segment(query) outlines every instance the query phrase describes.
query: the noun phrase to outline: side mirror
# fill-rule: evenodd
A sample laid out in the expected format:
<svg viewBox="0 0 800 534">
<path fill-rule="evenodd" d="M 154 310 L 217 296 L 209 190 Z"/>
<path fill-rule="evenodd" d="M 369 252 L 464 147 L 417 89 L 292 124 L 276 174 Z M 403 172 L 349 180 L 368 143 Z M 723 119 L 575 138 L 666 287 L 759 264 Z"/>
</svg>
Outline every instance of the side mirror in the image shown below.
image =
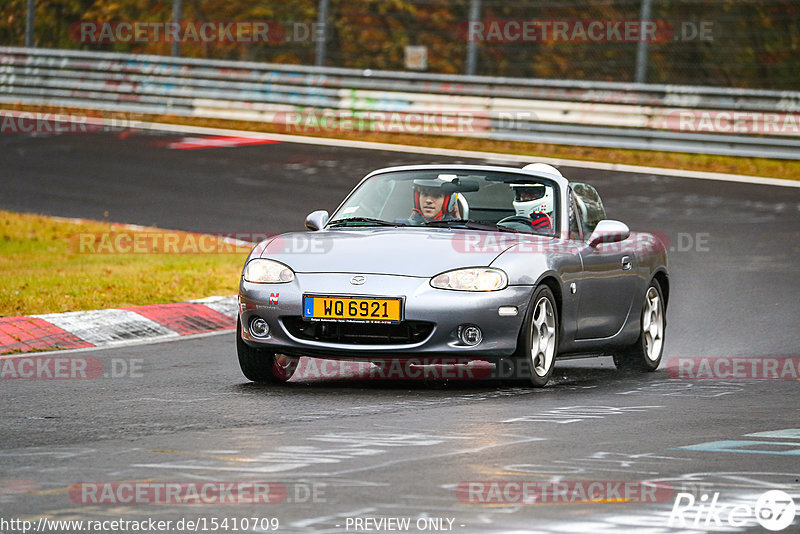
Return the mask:
<svg viewBox="0 0 800 534">
<path fill-rule="evenodd" d="M 630 230 L 628 226 L 620 221 L 612 220 L 603 220 L 599 222 L 589 238 L 587 244 L 591 247 L 595 247 L 601 243 L 611 243 L 623 241 L 630 236 Z"/>
<path fill-rule="evenodd" d="M 319 230 L 325 226 L 329 219 L 329 215 L 327 211 L 323 210 L 318 210 L 311 213 L 306 217 L 305 222 L 305 226 L 310 230 L 315 231 Z"/>
</svg>

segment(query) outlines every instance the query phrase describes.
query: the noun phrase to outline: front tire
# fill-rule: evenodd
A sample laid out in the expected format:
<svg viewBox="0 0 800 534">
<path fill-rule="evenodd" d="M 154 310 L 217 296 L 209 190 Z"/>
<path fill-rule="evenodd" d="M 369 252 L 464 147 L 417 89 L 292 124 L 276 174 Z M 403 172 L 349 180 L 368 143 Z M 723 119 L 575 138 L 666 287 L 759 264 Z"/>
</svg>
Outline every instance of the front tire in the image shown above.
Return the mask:
<svg viewBox="0 0 800 534">
<path fill-rule="evenodd" d="M 556 303 L 552 292 L 547 286 L 543 285 L 536 289 L 531 300 L 531 305 L 527 312 L 517 351 L 517 362 L 526 361 L 530 370 L 530 379 L 533 387 L 544 387 L 552 375 L 558 346 L 558 340 L 559 324 Z"/>
<path fill-rule="evenodd" d="M 294 372 L 296 366 L 291 365 L 291 360 L 284 356 L 276 356 L 275 352 L 263 349 L 257 349 L 246 344 L 242 338 L 241 325 L 241 320 L 237 318 L 236 343 L 238 359 L 242 373 L 248 379 L 257 383 L 269 383 L 274 384 L 283 383 L 290 379 Z"/>
<path fill-rule="evenodd" d="M 665 327 L 665 315 L 663 294 L 660 285 L 657 280 L 653 279 L 646 292 L 640 322 L 640 335 L 636 343 L 626 350 L 614 355 L 614 362 L 617 369 L 650 372 L 657 370 L 662 358 L 664 345 Z"/>
</svg>

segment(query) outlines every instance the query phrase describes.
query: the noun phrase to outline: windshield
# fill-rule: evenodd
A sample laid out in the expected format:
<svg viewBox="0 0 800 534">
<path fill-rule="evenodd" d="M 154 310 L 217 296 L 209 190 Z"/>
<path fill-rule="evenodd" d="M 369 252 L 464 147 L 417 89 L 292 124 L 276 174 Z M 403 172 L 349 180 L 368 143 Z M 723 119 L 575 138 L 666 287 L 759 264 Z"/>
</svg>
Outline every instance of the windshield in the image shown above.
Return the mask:
<svg viewBox="0 0 800 534">
<path fill-rule="evenodd" d="M 495 171 L 436 169 L 388 172 L 374 176 L 362 183 L 332 217 L 329 226 L 373 226 L 380 225 L 403 226 L 464 226 L 472 228 L 505 229 L 529 233 L 552 234 L 556 229 L 558 199 L 556 184 L 545 179 L 518 174 Z"/>
</svg>

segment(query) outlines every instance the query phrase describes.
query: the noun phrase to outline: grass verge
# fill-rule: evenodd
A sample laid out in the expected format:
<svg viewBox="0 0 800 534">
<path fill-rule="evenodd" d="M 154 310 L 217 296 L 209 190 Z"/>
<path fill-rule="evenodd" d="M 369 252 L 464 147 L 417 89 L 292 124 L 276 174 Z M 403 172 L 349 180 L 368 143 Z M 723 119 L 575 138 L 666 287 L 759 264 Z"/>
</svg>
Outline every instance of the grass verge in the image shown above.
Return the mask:
<svg viewBox="0 0 800 534">
<path fill-rule="evenodd" d="M 177 302 L 214 295 L 231 295 L 237 292 L 240 273 L 249 248 L 236 247 L 216 237 L 150 228 L 131 229 L 123 225 L 102 222 L 66 220 L 37 215 L 0 211 L 0 316 L 13 316 Z"/>
<path fill-rule="evenodd" d="M 318 137 L 401 144 L 412 146 L 480 151 L 531 156 L 532 161 L 537 157 L 546 157 L 665 168 L 736 174 L 798 180 L 800 176 L 800 161 L 656 151 L 616 149 L 495 140 L 438 135 L 421 135 L 375 132 L 351 131 L 342 132 L 306 131 L 259 122 L 131 113 L 110 113 L 75 108 L 3 104 L 0 108 L 53 113 L 68 113 L 126 121 L 157 122 L 274 133 L 304 135 Z"/>
</svg>

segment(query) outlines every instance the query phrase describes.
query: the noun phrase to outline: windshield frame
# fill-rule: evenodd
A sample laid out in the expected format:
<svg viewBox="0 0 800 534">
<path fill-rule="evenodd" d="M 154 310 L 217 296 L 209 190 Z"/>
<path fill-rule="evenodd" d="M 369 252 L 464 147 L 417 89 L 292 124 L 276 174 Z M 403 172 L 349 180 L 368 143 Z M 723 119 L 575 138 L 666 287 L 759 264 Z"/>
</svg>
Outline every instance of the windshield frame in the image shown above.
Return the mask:
<svg viewBox="0 0 800 534">
<path fill-rule="evenodd" d="M 329 226 L 335 222 L 338 214 L 356 192 L 370 179 L 380 176 L 403 172 L 424 171 L 428 172 L 432 171 L 476 173 L 485 172 L 500 173 L 508 175 L 508 179 L 498 180 L 491 180 L 505 183 L 524 182 L 527 177 L 539 182 L 546 182 L 554 188 L 554 195 L 553 228 L 549 235 L 560 235 L 561 230 L 564 226 L 564 193 L 569 183 L 565 178 L 547 173 L 526 170 L 522 168 L 499 166 L 477 165 L 411 165 L 378 169 L 369 173 L 355 186 L 351 190 L 333 212 L 323 229 L 334 229 L 375 228 L 380 226 L 373 225 L 360 227 L 343 225 L 333 227 Z M 433 228 L 425 225 L 416 226 L 397 226 L 401 228 Z M 443 228 L 441 225 L 435 228 Z M 458 222 L 453 225 L 457 227 Z"/>
</svg>

